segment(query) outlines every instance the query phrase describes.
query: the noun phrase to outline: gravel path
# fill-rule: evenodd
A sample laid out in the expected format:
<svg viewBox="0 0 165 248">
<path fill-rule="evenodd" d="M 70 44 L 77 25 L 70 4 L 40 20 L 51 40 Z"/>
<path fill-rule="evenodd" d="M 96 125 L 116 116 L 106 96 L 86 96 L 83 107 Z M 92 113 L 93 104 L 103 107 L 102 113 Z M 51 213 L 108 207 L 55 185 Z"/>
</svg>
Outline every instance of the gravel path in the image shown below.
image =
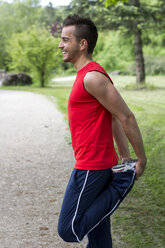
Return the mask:
<svg viewBox="0 0 165 248">
<path fill-rule="evenodd" d="M 74 164 L 74 160 L 72 150 L 67 141 L 68 131 L 63 116 L 56 108 L 54 104 L 45 97 L 34 93 L 15 91 L 0 90 L 0 248 L 77 248 L 85 247 L 86 240 L 80 244 L 68 244 L 64 242 L 58 237 L 57 230 L 57 225 L 58 217 L 63 196 L 69 176 Z"/>
</svg>

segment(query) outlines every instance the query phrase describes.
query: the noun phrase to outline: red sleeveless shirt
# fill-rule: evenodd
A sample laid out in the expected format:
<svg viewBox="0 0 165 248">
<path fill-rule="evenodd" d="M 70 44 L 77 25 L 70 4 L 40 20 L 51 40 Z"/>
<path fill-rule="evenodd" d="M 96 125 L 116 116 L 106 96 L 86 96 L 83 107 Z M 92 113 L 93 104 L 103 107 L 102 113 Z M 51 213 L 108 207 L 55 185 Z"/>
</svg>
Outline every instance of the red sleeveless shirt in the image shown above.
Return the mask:
<svg viewBox="0 0 165 248">
<path fill-rule="evenodd" d="M 114 147 L 112 132 L 112 115 L 99 103 L 97 99 L 90 94 L 85 90 L 83 81 L 86 74 L 91 71 L 97 71 L 102 73 L 109 78 L 111 83 L 112 82 L 109 76 L 105 71 L 98 63 L 94 62 L 90 62 L 78 72 L 69 97 L 68 106 L 69 124 L 71 132 L 72 144 L 75 155 L 76 163 L 74 167 L 78 169 L 89 170 L 98 170 L 111 168 L 118 163 L 118 157 Z"/>
</svg>

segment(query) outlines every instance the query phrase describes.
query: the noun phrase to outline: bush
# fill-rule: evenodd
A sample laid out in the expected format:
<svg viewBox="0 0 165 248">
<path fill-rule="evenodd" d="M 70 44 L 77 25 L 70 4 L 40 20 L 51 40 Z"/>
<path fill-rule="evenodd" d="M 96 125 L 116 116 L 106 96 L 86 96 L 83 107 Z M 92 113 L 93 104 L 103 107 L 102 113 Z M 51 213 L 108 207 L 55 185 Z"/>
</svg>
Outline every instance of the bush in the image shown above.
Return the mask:
<svg viewBox="0 0 165 248">
<path fill-rule="evenodd" d="M 105 32 L 100 32 L 98 42 L 95 49 L 93 57 L 96 61 L 102 65 L 108 73 L 114 71 L 119 70 L 123 72 L 125 72 L 127 69 L 132 60 L 134 59 L 132 50 L 132 42 L 131 37 L 123 37 L 121 33 L 118 31 L 107 31 Z M 128 44 L 131 44 L 129 47 L 128 48 Z"/>
<path fill-rule="evenodd" d="M 39 83 L 41 87 L 44 87 L 49 81 L 51 77 L 54 70 L 58 67 L 61 60 L 62 54 L 58 48 L 59 39 L 53 37 L 49 31 L 43 28 L 37 29 L 37 27 L 31 27 L 29 30 L 18 34 L 14 34 L 8 42 L 7 50 L 9 55 L 8 64 L 10 70 L 18 72 L 19 71 L 27 72 L 32 76 L 34 83 Z"/>
<path fill-rule="evenodd" d="M 164 75 L 165 73 L 165 56 L 162 56 L 158 58 L 159 57 L 155 57 L 152 55 L 145 55 L 144 57 L 145 65 L 145 69 L 146 75 Z M 135 62 L 132 62 L 128 67 L 128 74 L 133 75 L 135 76 L 136 74 L 136 69 Z"/>
<path fill-rule="evenodd" d="M 145 66 L 146 74 L 154 75 L 165 74 L 165 56 L 160 57 L 160 58 L 149 55 L 145 56 Z"/>
</svg>

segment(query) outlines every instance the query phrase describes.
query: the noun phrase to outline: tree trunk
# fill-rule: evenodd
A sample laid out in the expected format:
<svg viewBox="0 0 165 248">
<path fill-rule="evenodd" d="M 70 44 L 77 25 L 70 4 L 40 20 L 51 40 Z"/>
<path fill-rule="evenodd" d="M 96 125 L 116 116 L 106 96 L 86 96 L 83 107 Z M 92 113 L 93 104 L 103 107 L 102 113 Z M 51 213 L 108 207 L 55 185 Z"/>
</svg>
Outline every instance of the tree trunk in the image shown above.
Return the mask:
<svg viewBox="0 0 165 248">
<path fill-rule="evenodd" d="M 41 86 L 42 88 L 45 87 L 44 72 L 41 72 Z"/>
<path fill-rule="evenodd" d="M 142 46 L 141 34 L 141 30 L 137 30 L 134 34 L 134 51 L 135 55 L 136 69 L 136 82 L 138 85 L 141 84 L 145 83 L 145 69 L 143 53 Z"/>
<path fill-rule="evenodd" d="M 41 81 L 41 86 L 42 88 L 45 87 L 43 78 Z"/>
<path fill-rule="evenodd" d="M 142 46 L 141 31 L 142 30 L 138 28 L 138 24 L 139 24 L 137 20 L 135 18 L 134 25 L 134 50 L 136 66 L 136 81 L 137 85 L 145 83 L 145 69 L 143 53 Z M 140 0 L 132 0 L 132 4 L 138 8 L 140 8 Z"/>
</svg>

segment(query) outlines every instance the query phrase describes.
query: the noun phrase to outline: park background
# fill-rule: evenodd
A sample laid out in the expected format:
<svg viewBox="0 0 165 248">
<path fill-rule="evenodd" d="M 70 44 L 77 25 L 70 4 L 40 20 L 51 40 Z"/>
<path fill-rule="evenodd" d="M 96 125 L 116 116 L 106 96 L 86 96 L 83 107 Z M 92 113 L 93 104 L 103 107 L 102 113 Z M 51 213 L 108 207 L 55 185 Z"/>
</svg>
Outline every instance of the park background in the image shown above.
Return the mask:
<svg viewBox="0 0 165 248">
<path fill-rule="evenodd" d="M 69 14 L 80 13 L 85 16 L 92 18 L 99 28 L 99 39 L 94 54 L 93 59 L 100 63 L 107 71 L 110 75 L 116 86 L 123 97 L 135 114 L 141 130 L 143 137 L 148 160 L 148 165 L 143 177 L 138 181 L 130 195 L 112 217 L 112 229 L 114 236 L 114 248 L 129 247 L 133 248 L 154 247 L 163 248 L 165 243 L 164 231 L 165 227 L 164 208 L 165 201 L 164 196 L 164 174 L 165 168 L 164 164 L 165 140 L 165 47 L 165 5 L 164 0 L 131 0 L 124 2 L 118 1 L 72 0 L 69 6 L 54 7 L 52 4 L 42 7 L 39 0 L 26 0 L 22 1 L 16 0 L 11 3 L 4 1 L 0 1 L 0 69 L 6 70 L 6 73 L 16 73 L 23 72 L 28 74 L 32 77 L 33 83 L 31 86 L 20 86 L 21 82 L 16 86 L 3 86 L 2 89 L 21 90 L 31 91 L 47 95 L 51 99 L 55 96 L 59 109 L 67 116 L 67 99 L 73 83 L 73 79 L 67 77 L 61 81 L 59 78 L 77 74 L 72 65 L 62 62 L 62 54 L 58 47 L 63 19 Z"/>
</svg>

